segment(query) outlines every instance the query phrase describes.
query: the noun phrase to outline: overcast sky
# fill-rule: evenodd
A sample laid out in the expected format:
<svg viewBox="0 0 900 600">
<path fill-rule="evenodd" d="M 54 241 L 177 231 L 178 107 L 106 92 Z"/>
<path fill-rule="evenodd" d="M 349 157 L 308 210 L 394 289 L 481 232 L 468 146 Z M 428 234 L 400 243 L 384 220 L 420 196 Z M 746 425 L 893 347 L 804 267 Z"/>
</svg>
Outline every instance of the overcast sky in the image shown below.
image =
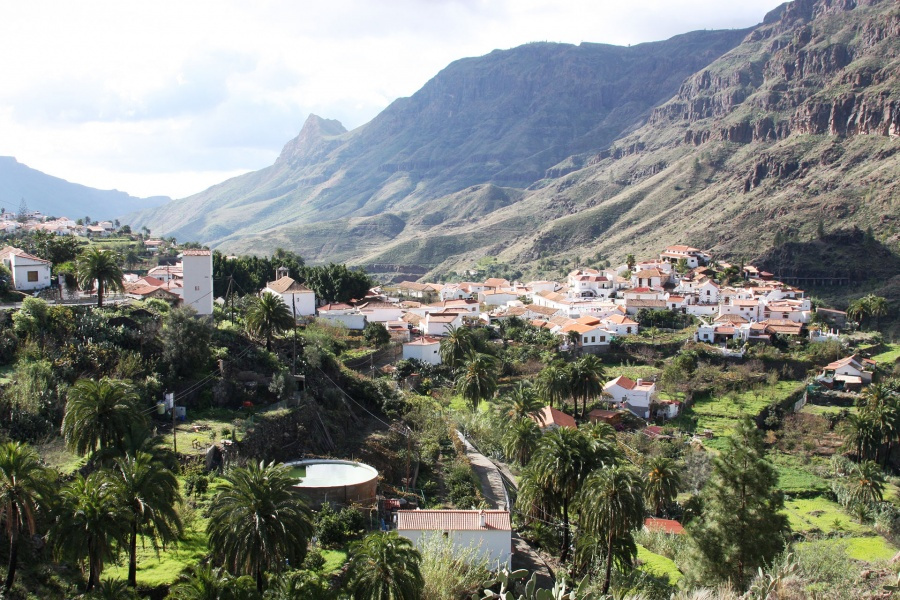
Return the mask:
<svg viewBox="0 0 900 600">
<path fill-rule="evenodd" d="M 396 98 L 411 95 L 452 60 L 537 41 L 630 44 L 658 40 L 696 29 L 742 28 L 761 22 L 766 12 L 781 3 L 777 0 L 524 0 L 266 0 L 156 1 L 31 0 L 3 2 L 0 12 L 0 152 L 46 173 L 102 189 L 116 188 L 138 196 L 161 195 L 184 197 L 239 173 L 271 165 L 284 144 L 296 135 L 309 113 L 340 120 L 349 130 L 365 123 Z"/>
</svg>

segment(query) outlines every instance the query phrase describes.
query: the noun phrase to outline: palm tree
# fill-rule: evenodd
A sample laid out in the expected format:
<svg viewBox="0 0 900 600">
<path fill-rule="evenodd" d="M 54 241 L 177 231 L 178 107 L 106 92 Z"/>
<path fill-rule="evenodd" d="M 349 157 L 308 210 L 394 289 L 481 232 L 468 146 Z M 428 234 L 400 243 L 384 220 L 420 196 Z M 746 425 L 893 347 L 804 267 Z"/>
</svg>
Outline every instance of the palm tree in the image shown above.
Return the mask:
<svg viewBox="0 0 900 600">
<path fill-rule="evenodd" d="M 136 455 L 123 457 L 116 460 L 112 475 L 117 484 L 117 496 L 127 512 L 130 528 L 128 586 L 136 587 L 136 563 L 137 541 L 139 535 L 149 538 L 156 549 L 161 541 L 164 548 L 166 543 L 176 541 L 181 533 L 181 522 L 174 505 L 181 500 L 178 481 L 173 473 L 148 453 L 139 451 Z"/>
<path fill-rule="evenodd" d="M 136 405 L 137 396 L 125 382 L 105 378 L 98 381 L 83 379 L 77 381 L 69 390 L 61 431 L 67 446 L 71 450 L 83 456 L 97 451 L 102 453 L 111 449 L 123 451 L 128 435 L 137 427 L 143 426 L 146 418 Z"/>
<path fill-rule="evenodd" d="M 8 570 L 4 590 L 9 591 L 15 581 L 20 535 L 23 530 L 30 535 L 36 534 L 36 518 L 38 513 L 45 508 L 52 492 L 53 471 L 43 466 L 40 457 L 34 449 L 19 442 L 8 442 L 0 446 L 0 515 L 2 524 L 8 535 L 10 544 Z"/>
<path fill-rule="evenodd" d="M 420 571 L 421 555 L 409 540 L 392 531 L 371 533 L 351 546 L 347 587 L 353 600 L 419 600 L 424 581 Z"/>
<path fill-rule="evenodd" d="M 137 600 L 138 598 L 136 591 L 130 588 L 125 581 L 114 579 L 107 579 L 98 583 L 92 593 L 87 596 L 90 600 Z"/>
<path fill-rule="evenodd" d="M 537 388 L 541 397 L 544 398 L 552 408 L 555 404 L 561 407 L 566 397 L 571 396 L 571 380 L 568 372 L 566 368 L 557 364 L 550 364 L 539 373 L 537 380 Z"/>
<path fill-rule="evenodd" d="M 581 335 L 578 331 L 574 330 L 569 330 L 566 336 L 569 349 L 573 356 L 576 354 L 578 346 L 581 342 Z"/>
<path fill-rule="evenodd" d="M 588 446 L 591 452 L 591 462 L 594 467 L 610 465 L 615 464 L 620 457 L 620 453 L 618 449 L 615 429 L 610 424 L 599 422 L 586 424 L 579 429 L 586 438 L 588 442 Z"/>
<path fill-rule="evenodd" d="M 503 450 L 508 459 L 513 460 L 523 467 L 527 465 L 541 437 L 541 432 L 535 421 L 528 417 L 518 417 L 509 427 L 504 434 L 502 440 Z"/>
<path fill-rule="evenodd" d="M 665 457 L 657 456 L 649 459 L 645 465 L 645 489 L 647 505 L 652 508 L 655 516 L 659 516 L 664 508 L 673 502 L 678 493 L 681 482 L 680 472 L 673 460 Z"/>
<path fill-rule="evenodd" d="M 535 391 L 530 382 L 520 380 L 504 400 L 507 406 L 506 415 L 513 419 L 526 417 L 542 408 L 542 404 L 538 399 Z"/>
<path fill-rule="evenodd" d="M 866 295 L 868 312 L 869 316 L 875 319 L 875 328 L 877 329 L 880 317 L 887 315 L 887 303 L 886 298 L 872 294 Z"/>
<path fill-rule="evenodd" d="M 865 460 L 875 456 L 881 437 L 874 423 L 866 414 L 849 414 L 843 422 L 842 430 L 845 448 L 853 450 L 858 460 Z"/>
<path fill-rule="evenodd" d="M 108 289 L 121 292 L 123 288 L 123 273 L 113 252 L 101 250 L 98 246 L 93 246 L 82 252 L 76 260 L 77 278 L 79 286 L 85 289 L 89 289 L 93 287 L 95 280 L 97 284 L 98 307 L 102 307 L 104 290 Z"/>
<path fill-rule="evenodd" d="M 865 461 L 852 467 L 849 473 L 848 491 L 851 503 L 871 504 L 883 500 L 883 494 L 886 483 L 883 471 L 874 461 Z"/>
<path fill-rule="evenodd" d="M 644 515 L 644 493 L 640 474 L 630 466 L 616 466 L 596 470 L 587 477 L 578 496 L 580 525 L 605 543 L 606 573 L 601 593 L 605 595 L 609 591 L 613 561 L 623 562 L 633 560 L 636 551 L 631 532 L 643 523 Z"/>
<path fill-rule="evenodd" d="M 541 491 L 541 503 L 546 505 L 549 510 L 562 518 L 563 526 L 563 543 L 561 560 L 565 561 L 568 556 L 570 543 L 570 507 L 583 480 L 595 465 L 592 452 L 587 438 L 579 430 L 568 428 L 557 428 L 543 435 L 522 479 L 531 479 L 523 487 Z M 524 512 L 532 512 L 531 503 L 538 501 L 532 493 L 521 494 L 518 499 L 522 501 Z"/>
<path fill-rule="evenodd" d="M 281 333 L 294 327 L 295 321 L 291 311 L 280 296 L 265 291 L 248 309 L 246 317 L 247 326 L 251 333 L 265 337 L 267 350 L 271 351 L 271 343 L 273 335 Z"/>
<path fill-rule="evenodd" d="M 113 559 L 115 546 L 125 543 L 128 533 L 128 515 L 117 496 L 116 483 L 102 470 L 93 473 L 86 478 L 80 475 L 62 489 L 60 496 L 60 507 L 50 533 L 57 555 L 69 556 L 77 560 L 87 558 L 89 573 L 86 592 L 90 592 L 99 582 L 105 560 Z"/>
<path fill-rule="evenodd" d="M 443 363 L 454 369 L 461 365 L 474 350 L 475 346 L 471 330 L 464 327 L 450 327 L 447 336 L 442 339 L 440 345 L 440 355 Z"/>
<path fill-rule="evenodd" d="M 305 557 L 308 542 L 313 533 L 311 513 L 295 488 L 296 481 L 285 465 L 261 462 L 247 467 L 236 467 L 225 474 L 224 479 L 210 505 L 208 526 L 209 546 L 223 560 L 226 567 L 235 574 L 249 574 L 255 576 L 259 593 L 263 588 L 263 573 L 267 571 L 281 572 L 286 560 L 290 565 L 300 565 Z"/>
<path fill-rule="evenodd" d="M 473 352 L 469 356 L 455 382 L 456 391 L 469 401 L 472 407 L 473 411 L 477 410 L 479 403 L 493 396 L 498 386 L 498 378 L 495 358 L 489 355 Z"/>
<path fill-rule="evenodd" d="M 577 410 L 577 398 L 581 396 L 582 402 L 581 417 L 585 415 L 588 399 L 601 394 L 603 387 L 603 380 L 605 376 L 605 370 L 599 358 L 593 355 L 588 355 L 580 358 L 570 366 L 570 376 L 573 395 L 576 399 L 576 412 Z"/>
<path fill-rule="evenodd" d="M 225 600 L 231 597 L 230 591 L 233 579 L 229 573 L 220 568 L 214 568 L 210 563 L 204 565 L 197 565 L 192 568 L 189 574 L 182 574 L 171 590 L 170 596 L 176 600 Z"/>
</svg>

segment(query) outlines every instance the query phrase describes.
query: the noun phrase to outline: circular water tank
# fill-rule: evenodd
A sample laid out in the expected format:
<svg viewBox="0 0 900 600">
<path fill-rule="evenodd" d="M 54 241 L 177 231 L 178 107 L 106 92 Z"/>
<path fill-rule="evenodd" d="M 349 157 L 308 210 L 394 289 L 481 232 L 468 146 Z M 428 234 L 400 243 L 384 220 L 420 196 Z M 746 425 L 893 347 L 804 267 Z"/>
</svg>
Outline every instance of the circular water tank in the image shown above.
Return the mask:
<svg viewBox="0 0 900 600">
<path fill-rule="evenodd" d="M 370 504 L 375 503 L 378 473 L 376 469 L 368 465 L 352 461 L 324 459 L 310 459 L 284 463 L 292 468 L 298 479 L 296 486 L 306 498 L 311 506 L 316 508 L 327 502 L 342 504 Z"/>
</svg>

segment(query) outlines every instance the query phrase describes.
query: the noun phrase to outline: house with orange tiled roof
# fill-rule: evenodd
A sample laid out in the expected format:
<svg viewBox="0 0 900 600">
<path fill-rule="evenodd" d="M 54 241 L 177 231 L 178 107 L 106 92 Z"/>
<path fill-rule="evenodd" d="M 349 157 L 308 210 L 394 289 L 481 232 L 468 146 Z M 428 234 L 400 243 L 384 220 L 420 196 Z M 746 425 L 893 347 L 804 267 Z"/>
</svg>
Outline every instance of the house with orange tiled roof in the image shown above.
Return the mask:
<svg viewBox="0 0 900 600">
<path fill-rule="evenodd" d="M 656 392 L 655 383 L 642 379 L 635 381 L 625 376 L 619 376 L 608 382 L 603 386 L 603 391 L 611 397 L 614 402 L 638 416 L 645 419 L 650 418 L 650 405 L 655 400 Z"/>
<path fill-rule="evenodd" d="M 20 291 L 31 291 L 45 288 L 51 286 L 51 262 L 27 253 L 20 249 L 12 246 L 7 246 L 0 251 L 0 259 L 12 275 L 11 287 Z"/>
<path fill-rule="evenodd" d="M 600 348 L 604 347 L 608 347 L 614 335 L 610 332 L 604 329 L 599 320 L 595 319 L 587 319 L 595 324 L 586 324 L 577 320 L 571 320 L 560 328 L 556 333 L 563 338 L 563 343 L 567 348 L 570 341 L 570 332 L 576 332 L 578 335 L 577 347 L 589 351 L 596 351 Z"/>
<path fill-rule="evenodd" d="M 276 279 L 267 283 L 261 294 L 270 293 L 280 298 L 295 317 L 316 315 L 316 302 L 315 293 L 304 285 L 296 281 L 288 275 L 288 269 L 281 267 L 276 272 Z"/>
<path fill-rule="evenodd" d="M 816 377 L 817 382 L 831 389 L 858 389 L 871 383 L 875 362 L 870 359 L 865 359 L 855 354 L 827 364 Z"/>
<path fill-rule="evenodd" d="M 669 262 L 673 264 L 684 258 L 689 268 L 693 269 L 699 266 L 707 264 L 711 258 L 709 255 L 696 248 L 685 245 L 673 245 L 665 248 L 659 255 L 660 260 Z"/>
<path fill-rule="evenodd" d="M 578 428 L 574 418 L 559 410 L 549 406 L 546 406 L 528 416 L 535 422 L 542 431 L 546 431 L 562 427 L 569 428 Z"/>
<path fill-rule="evenodd" d="M 639 332 L 639 324 L 632 319 L 624 315 L 618 314 L 612 314 L 603 318 L 601 322 L 604 328 L 618 336 L 634 335 Z"/>
<path fill-rule="evenodd" d="M 502 567 L 509 568 L 511 564 L 512 548 L 512 530 L 509 510 L 397 510 L 396 515 L 396 528 L 398 534 L 408 539 L 420 550 L 426 546 L 431 538 L 447 538 L 454 548 L 460 551 L 475 548 L 477 558 L 486 559 L 491 568 Z"/>
</svg>

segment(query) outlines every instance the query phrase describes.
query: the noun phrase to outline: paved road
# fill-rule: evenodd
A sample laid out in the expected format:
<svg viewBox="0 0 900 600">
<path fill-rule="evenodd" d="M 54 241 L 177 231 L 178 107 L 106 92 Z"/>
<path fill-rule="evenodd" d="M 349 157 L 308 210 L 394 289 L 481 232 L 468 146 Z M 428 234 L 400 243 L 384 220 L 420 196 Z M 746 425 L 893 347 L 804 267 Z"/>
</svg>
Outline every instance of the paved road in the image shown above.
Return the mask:
<svg viewBox="0 0 900 600">
<path fill-rule="evenodd" d="M 480 482 L 483 494 L 488 503 L 494 508 L 510 508 L 506 489 L 499 469 L 494 463 L 478 451 L 465 437 L 461 432 L 457 431 L 457 435 L 466 448 L 466 454 Z M 538 575 L 538 587 L 550 588 L 553 583 L 553 576 L 545 561 L 531 545 L 514 531 L 513 536 L 513 545 L 512 570 L 525 569 Z M 506 476 L 512 481 L 511 473 Z"/>
</svg>

